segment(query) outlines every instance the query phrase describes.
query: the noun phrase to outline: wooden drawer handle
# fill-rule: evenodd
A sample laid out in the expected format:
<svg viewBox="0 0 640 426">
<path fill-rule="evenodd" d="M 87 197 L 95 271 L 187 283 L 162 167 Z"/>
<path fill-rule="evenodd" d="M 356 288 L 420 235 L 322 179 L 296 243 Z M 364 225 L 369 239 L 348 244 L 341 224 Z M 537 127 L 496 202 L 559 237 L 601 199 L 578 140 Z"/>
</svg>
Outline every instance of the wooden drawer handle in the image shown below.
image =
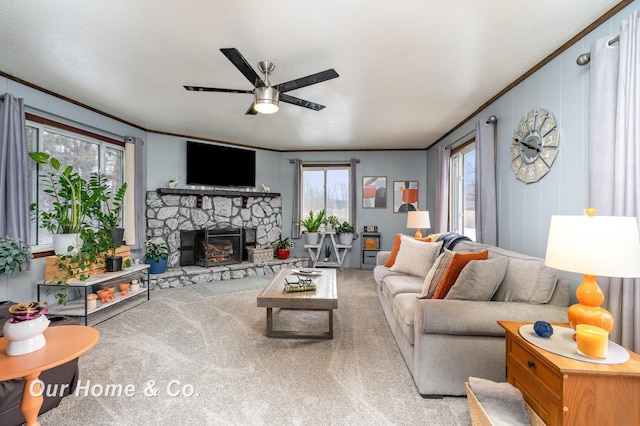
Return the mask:
<svg viewBox="0 0 640 426">
<path fill-rule="evenodd" d="M 527 363 L 529 368 L 535 368 L 535 364 L 534 362 L 529 360 Z"/>
</svg>

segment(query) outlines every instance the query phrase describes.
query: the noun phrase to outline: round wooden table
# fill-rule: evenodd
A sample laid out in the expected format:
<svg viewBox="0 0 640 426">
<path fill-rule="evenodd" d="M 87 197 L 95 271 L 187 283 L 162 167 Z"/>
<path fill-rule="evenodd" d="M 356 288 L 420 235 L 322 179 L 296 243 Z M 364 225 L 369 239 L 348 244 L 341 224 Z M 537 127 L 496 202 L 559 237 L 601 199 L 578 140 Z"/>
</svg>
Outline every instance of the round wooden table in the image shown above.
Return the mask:
<svg viewBox="0 0 640 426">
<path fill-rule="evenodd" d="M 8 341 L 6 337 L 0 338 L 0 381 L 8 380 L 22 377 L 25 381 L 20 407 L 25 418 L 27 426 L 38 425 L 37 417 L 44 400 L 41 387 L 38 378 L 42 371 L 50 369 L 74 359 L 85 353 L 95 345 L 99 338 L 99 332 L 95 329 L 90 327 L 77 325 L 67 325 L 56 327 L 48 327 L 44 333 L 46 343 L 44 347 L 36 351 L 27 354 L 16 356 L 6 356 Z"/>
</svg>

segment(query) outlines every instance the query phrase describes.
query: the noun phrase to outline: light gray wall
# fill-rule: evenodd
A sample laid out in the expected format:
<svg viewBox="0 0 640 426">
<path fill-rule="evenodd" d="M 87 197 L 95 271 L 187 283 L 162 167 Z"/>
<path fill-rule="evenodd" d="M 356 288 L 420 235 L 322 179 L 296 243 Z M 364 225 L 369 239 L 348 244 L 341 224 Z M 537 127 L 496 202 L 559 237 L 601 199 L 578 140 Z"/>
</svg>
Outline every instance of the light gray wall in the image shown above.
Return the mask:
<svg viewBox="0 0 640 426">
<path fill-rule="evenodd" d="M 289 159 L 300 159 L 304 161 L 341 161 L 348 162 L 352 157 L 360 160 L 356 167 L 357 208 L 356 219 L 357 232 L 361 233 L 364 225 L 376 225 L 381 235 L 381 245 L 383 249 L 391 249 L 395 233 L 406 233 L 413 234 L 416 230 L 407 230 L 406 225 L 406 213 L 393 213 L 393 195 L 392 190 L 394 181 L 414 180 L 419 182 L 419 190 L 418 205 L 421 210 L 428 210 L 426 191 L 426 150 L 413 150 L 409 151 L 307 152 L 292 152 L 282 153 L 280 161 L 280 186 L 283 197 L 283 236 L 290 236 L 292 220 L 293 180 L 293 165 L 289 163 Z M 387 176 L 387 208 L 383 209 L 362 208 L 362 182 L 363 176 Z M 361 260 L 361 246 L 362 238 L 354 240 L 353 246 L 345 259 L 345 267 L 359 268 Z M 296 246 L 292 253 L 298 256 L 309 256 L 304 247 L 304 239 L 294 240 Z"/>
<path fill-rule="evenodd" d="M 589 165 L 588 126 L 589 67 L 576 65 L 576 58 L 581 54 L 589 51 L 592 42 L 602 37 L 619 34 L 620 22 L 640 7 L 640 0 L 636 1 L 600 26 L 524 81 L 502 96 L 439 143 L 428 150 L 428 205 L 435 205 L 435 190 L 437 183 L 437 146 L 453 144 L 464 135 L 473 131 L 476 121 L 494 115 L 498 118 L 497 131 L 497 164 L 498 246 L 540 257 L 545 257 L 548 232 L 551 215 L 564 214 L 581 214 L 589 205 L 588 189 L 589 185 L 588 169 Z M 534 108 L 544 108 L 554 114 L 560 130 L 560 144 L 558 156 L 550 172 L 537 183 L 526 184 L 517 180 L 510 166 L 511 157 L 509 153 L 513 132 L 521 118 Z M 577 275 L 562 273 L 563 277 L 569 279 L 574 287 L 582 280 Z"/>
</svg>

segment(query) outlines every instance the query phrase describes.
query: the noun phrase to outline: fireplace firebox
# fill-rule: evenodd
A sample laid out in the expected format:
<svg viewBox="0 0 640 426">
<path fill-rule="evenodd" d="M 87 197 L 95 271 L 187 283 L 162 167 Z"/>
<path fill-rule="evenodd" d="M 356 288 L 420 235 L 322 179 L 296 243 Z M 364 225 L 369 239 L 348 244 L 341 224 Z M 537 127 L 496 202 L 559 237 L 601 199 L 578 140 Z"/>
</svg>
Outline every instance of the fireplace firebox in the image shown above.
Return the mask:
<svg viewBox="0 0 640 426">
<path fill-rule="evenodd" d="M 224 265 L 228 264 L 241 263 L 244 246 L 243 243 L 243 233 L 241 228 L 213 228 L 193 231 L 181 231 L 181 253 L 180 262 L 181 266 L 194 265 L 208 267 Z"/>
</svg>

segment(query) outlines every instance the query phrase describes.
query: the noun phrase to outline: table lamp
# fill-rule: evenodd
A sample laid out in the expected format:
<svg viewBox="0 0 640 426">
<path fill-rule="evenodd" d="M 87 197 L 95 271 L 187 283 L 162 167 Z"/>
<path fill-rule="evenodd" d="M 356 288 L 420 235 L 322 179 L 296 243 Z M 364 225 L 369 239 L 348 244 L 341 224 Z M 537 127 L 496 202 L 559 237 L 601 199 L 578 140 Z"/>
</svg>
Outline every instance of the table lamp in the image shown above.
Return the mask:
<svg viewBox="0 0 640 426">
<path fill-rule="evenodd" d="M 416 211 L 409 211 L 407 218 L 407 228 L 416 228 L 415 237 L 418 238 L 422 238 L 421 228 L 429 229 L 430 227 L 429 211 L 422 211 L 418 210 Z"/>
<path fill-rule="evenodd" d="M 569 307 L 568 316 L 571 327 L 575 329 L 577 324 L 589 324 L 605 329 L 610 333 L 615 323 L 612 314 L 600 306 L 604 301 L 604 295 L 596 282 L 596 276 L 631 278 L 640 276 L 640 244 L 637 221 L 635 217 L 596 216 L 596 209 L 587 209 L 584 216 L 552 216 L 550 225 L 545 262 L 547 266 L 561 270 L 584 274 L 583 281 L 576 290 L 576 296 L 579 302 Z"/>
</svg>

